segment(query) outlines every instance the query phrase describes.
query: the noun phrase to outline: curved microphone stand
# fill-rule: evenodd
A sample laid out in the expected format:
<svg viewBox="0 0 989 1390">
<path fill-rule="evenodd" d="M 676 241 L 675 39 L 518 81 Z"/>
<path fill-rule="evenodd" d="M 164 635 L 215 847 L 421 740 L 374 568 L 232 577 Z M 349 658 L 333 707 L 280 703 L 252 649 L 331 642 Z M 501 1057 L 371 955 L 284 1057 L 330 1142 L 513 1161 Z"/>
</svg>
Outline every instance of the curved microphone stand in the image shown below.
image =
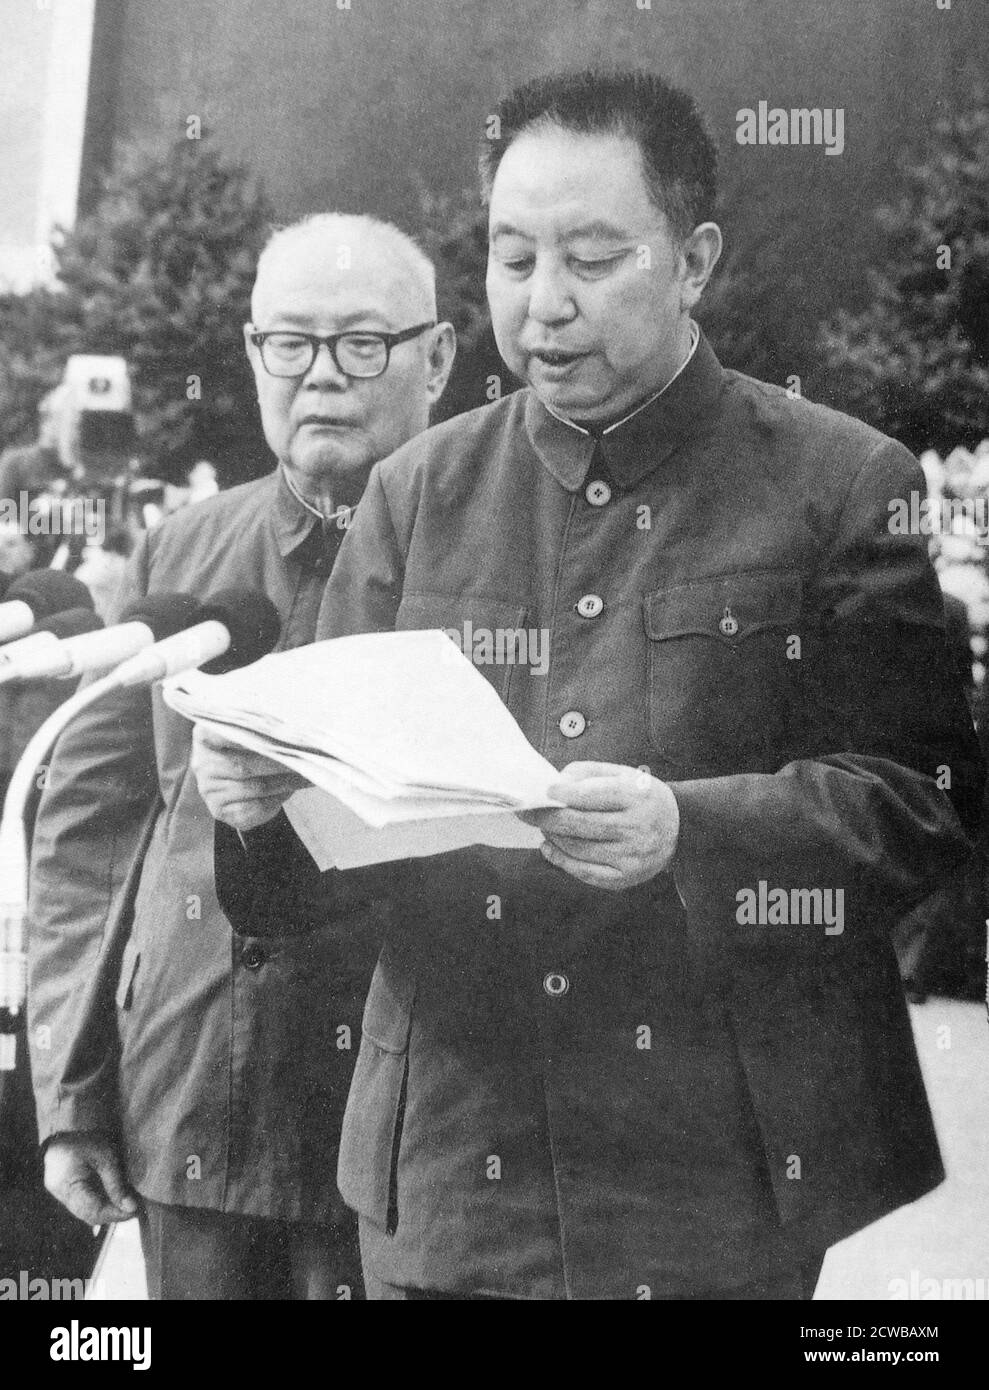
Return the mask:
<svg viewBox="0 0 989 1390">
<path fill-rule="evenodd" d="M 24 817 L 25 809 L 38 769 L 44 762 L 56 739 L 77 714 L 116 687 L 115 672 L 111 672 L 78 691 L 54 711 L 37 730 L 25 748 L 11 776 L 0 819 L 0 1071 L 14 1071 L 16 1063 L 16 1036 L 23 1029 L 27 979 L 27 958 L 24 935 L 28 890 L 28 856 Z"/>
</svg>

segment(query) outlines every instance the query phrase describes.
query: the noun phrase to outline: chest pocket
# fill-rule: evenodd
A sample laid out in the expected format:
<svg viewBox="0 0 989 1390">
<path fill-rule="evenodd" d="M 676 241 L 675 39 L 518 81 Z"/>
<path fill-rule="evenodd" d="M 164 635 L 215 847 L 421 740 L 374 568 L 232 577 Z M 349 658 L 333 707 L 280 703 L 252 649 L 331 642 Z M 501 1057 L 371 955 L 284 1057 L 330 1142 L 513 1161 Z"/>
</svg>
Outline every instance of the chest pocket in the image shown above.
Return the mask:
<svg viewBox="0 0 989 1390">
<path fill-rule="evenodd" d="M 801 580 L 798 573 L 781 571 L 728 574 L 660 590 L 644 596 L 644 618 L 648 647 L 649 732 L 659 774 L 697 775 L 739 771 L 774 771 L 786 761 L 796 733 L 799 699 Z"/>
<path fill-rule="evenodd" d="M 494 687 L 503 702 L 507 705 L 517 666 L 524 664 L 528 647 L 525 605 L 521 601 L 470 595 L 449 595 L 405 591 L 395 622 L 397 630 L 445 629 L 467 657 Z"/>
</svg>

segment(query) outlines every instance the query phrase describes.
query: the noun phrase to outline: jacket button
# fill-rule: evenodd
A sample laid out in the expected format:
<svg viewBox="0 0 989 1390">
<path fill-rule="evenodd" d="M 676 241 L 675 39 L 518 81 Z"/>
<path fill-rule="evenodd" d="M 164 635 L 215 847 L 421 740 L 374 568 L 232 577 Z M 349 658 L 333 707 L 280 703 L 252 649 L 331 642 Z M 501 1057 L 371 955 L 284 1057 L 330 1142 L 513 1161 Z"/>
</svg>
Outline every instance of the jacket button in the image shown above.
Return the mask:
<svg viewBox="0 0 989 1390">
<path fill-rule="evenodd" d="M 568 738 L 577 738 L 586 730 L 586 719 L 579 711 L 569 711 L 560 718 L 559 725 L 561 733 Z"/>
<path fill-rule="evenodd" d="M 595 507 L 605 506 L 611 499 L 612 491 L 609 485 L 604 481 L 599 479 L 589 483 L 585 489 L 585 497 L 589 504 Z"/>
<path fill-rule="evenodd" d="M 736 635 L 738 631 L 739 627 L 738 621 L 731 612 L 730 607 L 725 607 L 724 614 L 719 622 L 719 629 L 724 636 L 729 637 Z"/>
<path fill-rule="evenodd" d="M 241 962 L 247 970 L 258 971 L 267 960 L 267 954 L 262 946 L 256 942 L 250 942 L 243 947 L 241 954 Z"/>
<path fill-rule="evenodd" d="M 602 611 L 604 606 L 602 598 L 596 594 L 586 594 L 578 600 L 575 606 L 577 612 L 582 618 L 589 619 L 597 617 Z"/>
<path fill-rule="evenodd" d="M 570 982 L 567 976 L 558 972 L 550 972 L 545 977 L 543 983 L 544 990 L 550 997 L 559 997 L 564 995 L 570 990 Z"/>
</svg>

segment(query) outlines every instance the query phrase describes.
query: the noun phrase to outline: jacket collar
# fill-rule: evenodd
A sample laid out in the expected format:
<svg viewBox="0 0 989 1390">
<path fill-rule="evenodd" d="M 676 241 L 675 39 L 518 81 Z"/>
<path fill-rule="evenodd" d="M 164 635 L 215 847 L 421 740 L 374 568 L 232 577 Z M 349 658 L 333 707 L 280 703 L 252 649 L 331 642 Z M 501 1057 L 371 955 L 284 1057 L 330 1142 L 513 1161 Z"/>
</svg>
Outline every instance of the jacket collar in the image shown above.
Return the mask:
<svg viewBox="0 0 989 1390">
<path fill-rule="evenodd" d="M 279 551 L 283 558 L 293 558 L 306 568 L 329 574 L 345 533 L 345 527 L 337 524 L 336 517 L 324 518 L 302 498 L 290 482 L 284 469 L 280 464 L 277 470 L 276 496 L 273 512 L 273 529 Z"/>
<path fill-rule="evenodd" d="M 529 388 L 525 408 L 525 423 L 529 438 L 542 463 L 566 490 L 574 492 L 582 485 L 597 447 L 611 479 L 621 488 L 632 488 L 667 459 L 682 442 L 707 430 L 713 422 L 713 407 L 720 393 L 723 369 L 702 331 L 696 349 L 684 368 L 658 396 L 598 437 L 550 412 Z"/>
</svg>

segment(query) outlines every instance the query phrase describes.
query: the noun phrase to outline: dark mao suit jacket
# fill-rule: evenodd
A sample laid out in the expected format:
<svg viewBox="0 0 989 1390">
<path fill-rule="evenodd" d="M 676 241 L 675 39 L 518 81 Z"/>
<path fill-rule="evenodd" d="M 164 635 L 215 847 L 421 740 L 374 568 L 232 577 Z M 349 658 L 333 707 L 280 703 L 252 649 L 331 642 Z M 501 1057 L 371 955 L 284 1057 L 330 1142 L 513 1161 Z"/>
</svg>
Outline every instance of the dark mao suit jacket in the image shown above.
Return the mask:
<svg viewBox="0 0 989 1390">
<path fill-rule="evenodd" d="M 129 1179 L 143 1196 L 161 1203 L 288 1220 L 330 1222 L 340 1209 L 332 1172 L 366 988 L 374 963 L 373 924 L 357 927 L 363 903 L 354 898 L 312 933 L 292 934 L 276 901 L 264 925 L 265 941 L 237 938 L 215 897 L 212 822 L 189 767 L 192 725 L 164 705 L 158 687 L 125 692 L 95 705 L 66 730 L 56 746 L 35 832 L 29 905 L 31 1058 L 41 1140 L 62 1132 L 102 1130 L 121 1138 Z M 149 591 L 179 590 L 203 597 L 232 585 L 257 589 L 269 596 L 282 618 L 281 647 L 311 642 L 322 591 L 342 536 L 333 529 L 327 536 L 289 490 L 280 471 L 180 512 L 145 537 L 129 566 L 121 606 Z"/>
<path fill-rule="evenodd" d="M 324 597 L 317 636 L 412 628 L 541 629 L 550 635 L 549 672 L 507 663 L 482 667 L 532 743 L 557 767 L 585 758 L 646 767 L 673 787 L 682 820 L 674 870 L 622 894 L 586 888 L 529 852 L 470 850 L 388 867 L 395 914 L 371 985 L 340 1152 L 340 1190 L 365 1219 L 369 1264 L 382 1279 L 401 1285 L 532 1298 L 686 1297 L 749 1279 L 783 1247 L 832 1242 L 934 1187 L 943 1174 L 887 931 L 899 913 L 966 856 L 983 774 L 967 713 L 945 658 L 942 604 L 922 538 L 889 534 L 888 502 L 922 486 L 921 472 L 903 447 L 857 422 L 721 367 L 703 337 L 692 361 L 661 397 L 598 441 L 549 414 L 528 390 L 430 430 L 376 467 Z M 299 921 L 346 883 L 347 874 L 316 875 L 300 856 L 293 871 Z M 843 903 L 840 933 L 809 906 L 743 922 L 747 890 L 763 901 Z"/>
</svg>

